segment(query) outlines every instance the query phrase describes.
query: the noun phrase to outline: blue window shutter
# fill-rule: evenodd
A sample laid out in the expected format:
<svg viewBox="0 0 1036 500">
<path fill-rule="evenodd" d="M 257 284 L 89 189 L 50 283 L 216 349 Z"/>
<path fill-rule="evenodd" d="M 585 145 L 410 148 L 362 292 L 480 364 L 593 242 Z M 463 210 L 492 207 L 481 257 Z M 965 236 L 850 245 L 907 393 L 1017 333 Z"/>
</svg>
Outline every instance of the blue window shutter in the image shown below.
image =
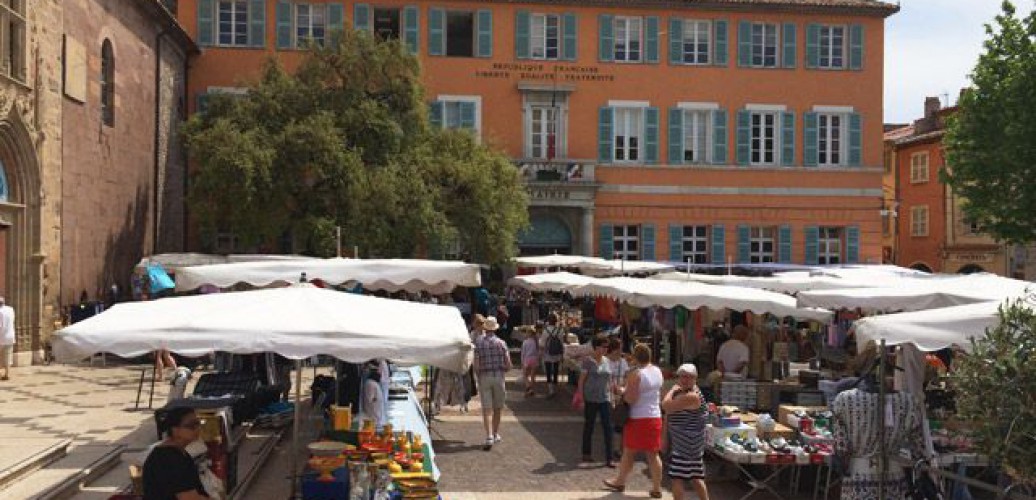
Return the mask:
<svg viewBox="0 0 1036 500">
<path fill-rule="evenodd" d="M 854 264 L 859 262 L 859 244 L 860 234 L 858 226 L 850 226 L 846 228 L 847 263 Z"/>
<path fill-rule="evenodd" d="M 327 12 L 328 30 L 333 44 L 337 45 L 340 40 L 340 32 L 342 32 L 344 28 L 344 6 L 340 3 L 327 3 Z M 278 18 L 278 37 L 280 33 L 280 22 Z"/>
<path fill-rule="evenodd" d="M 411 5 L 405 7 L 403 11 L 404 23 L 404 41 L 407 48 L 411 54 L 417 55 L 419 52 L 419 7 Z"/>
<path fill-rule="evenodd" d="M 818 117 L 817 113 L 812 112 L 804 113 L 804 151 L 803 160 L 804 166 L 810 167 L 814 167 L 818 165 Z"/>
<path fill-rule="evenodd" d="M 562 59 L 569 61 L 573 61 L 577 60 L 578 31 L 577 18 L 575 13 L 565 13 L 563 16 L 563 50 Z"/>
<path fill-rule="evenodd" d="M 599 241 L 599 257 L 606 259 L 614 259 L 613 228 L 612 224 L 603 224 L 600 226 Z"/>
<path fill-rule="evenodd" d="M 477 57 L 487 58 L 492 57 L 493 45 L 492 11 L 487 9 L 481 9 L 477 11 Z"/>
<path fill-rule="evenodd" d="M 601 107 L 599 111 L 599 149 L 598 153 L 599 161 L 603 163 L 611 163 L 613 160 L 613 109 L 610 107 Z"/>
<path fill-rule="evenodd" d="M 815 68 L 819 67 L 820 35 L 821 26 L 818 24 L 808 24 L 806 32 L 806 53 L 805 68 Z"/>
<path fill-rule="evenodd" d="M 683 245 L 682 241 L 683 235 L 683 226 L 679 225 L 669 225 L 669 260 L 675 262 L 683 261 Z"/>
<path fill-rule="evenodd" d="M 614 57 L 614 35 L 613 16 L 609 15 L 599 15 L 599 60 L 605 62 L 613 61 Z"/>
<path fill-rule="evenodd" d="M 683 163 L 683 110 L 678 108 L 670 108 L 668 115 L 668 163 L 671 165 L 678 165 Z"/>
<path fill-rule="evenodd" d="M 711 258 L 712 264 L 724 264 L 726 261 L 725 246 L 725 231 L 724 226 L 720 224 L 712 225 L 711 244 Z"/>
<path fill-rule="evenodd" d="M 354 29 L 367 31 L 371 30 L 370 11 L 370 6 L 367 4 L 358 3 L 354 5 Z"/>
<path fill-rule="evenodd" d="M 790 166 L 794 165 L 795 159 L 795 112 L 782 112 L 781 117 L 782 132 L 781 135 L 782 150 L 781 155 L 781 164 L 785 166 Z"/>
<path fill-rule="evenodd" d="M 441 101 L 435 101 L 430 104 L 429 111 L 430 109 L 429 118 L 432 128 L 439 129 L 443 128 L 444 112 L 444 103 Z"/>
<path fill-rule="evenodd" d="M 266 29 L 265 31 L 266 9 L 266 0 L 249 0 L 249 25 L 248 44 L 252 47 L 265 47 Z"/>
<path fill-rule="evenodd" d="M 669 64 L 674 65 L 683 64 L 683 20 L 679 18 L 671 18 L 669 24 Z"/>
<path fill-rule="evenodd" d="M 849 115 L 849 139 L 848 162 L 850 166 L 860 166 L 862 161 L 862 137 L 861 116 L 857 113 L 853 113 Z"/>
<path fill-rule="evenodd" d="M 738 263 L 749 263 L 750 259 L 750 226 L 746 225 L 737 225 L 738 239 L 737 243 L 738 247 Z"/>
<path fill-rule="evenodd" d="M 645 60 L 649 63 L 658 63 L 660 47 L 659 38 L 659 28 L 660 18 L 656 16 L 649 16 L 645 18 Z"/>
<path fill-rule="evenodd" d="M 728 163 L 728 127 L 727 123 L 728 119 L 726 110 L 718 109 L 713 112 L 713 149 L 712 164 L 724 165 Z"/>
<path fill-rule="evenodd" d="M 652 261 L 656 260 L 655 243 L 655 226 L 652 224 L 642 224 L 641 227 L 642 242 L 641 249 L 641 259 L 647 261 Z"/>
<path fill-rule="evenodd" d="M 460 124 L 461 128 L 475 131 L 476 121 L 476 103 L 468 101 L 459 103 L 460 111 Z"/>
<path fill-rule="evenodd" d="M 816 265 L 819 263 L 818 252 L 819 228 L 816 226 L 808 226 L 804 228 L 805 238 L 805 259 L 804 264 L 809 265 Z"/>
<path fill-rule="evenodd" d="M 202 46 L 208 46 L 213 44 L 215 31 L 214 16 L 215 11 L 214 4 L 214 0 L 199 0 L 197 6 L 197 36 L 198 44 Z"/>
<path fill-rule="evenodd" d="M 728 62 L 728 46 L 729 42 L 728 37 L 728 22 L 725 20 L 715 20 L 714 25 L 715 35 L 714 64 L 718 66 L 727 66 Z"/>
<path fill-rule="evenodd" d="M 428 38 L 428 46 L 429 55 L 440 56 L 444 54 L 445 11 L 440 8 L 430 8 L 428 14 L 429 21 Z"/>
<path fill-rule="evenodd" d="M 783 26 L 783 32 L 782 39 L 783 45 L 782 66 L 785 68 L 795 68 L 797 56 L 797 26 L 793 23 L 785 23 Z"/>
<path fill-rule="evenodd" d="M 210 96 L 207 92 L 203 92 L 196 95 L 196 106 L 195 113 L 199 114 L 203 114 L 207 111 L 208 103 Z"/>
<path fill-rule="evenodd" d="M 779 228 L 778 242 L 779 250 L 778 262 L 783 263 L 792 263 L 792 230 L 790 225 L 781 225 Z"/>
<path fill-rule="evenodd" d="M 858 70 L 862 69 L 863 64 L 864 26 L 855 24 L 850 26 L 849 47 L 849 68 L 853 70 Z"/>
<path fill-rule="evenodd" d="M 751 120 L 751 112 L 747 110 L 739 110 L 737 114 L 736 149 L 736 158 L 738 165 L 747 166 L 750 162 L 750 144 L 751 132 L 750 128 Z"/>
<path fill-rule="evenodd" d="M 747 21 L 739 21 L 738 36 L 738 65 L 742 67 L 747 67 L 751 66 L 751 23 Z"/>
<path fill-rule="evenodd" d="M 644 147 L 645 151 L 644 158 L 646 164 L 653 164 L 658 162 L 659 122 L 659 111 L 657 107 L 649 107 L 644 109 L 645 137 L 645 143 Z"/>
<path fill-rule="evenodd" d="M 530 58 L 530 44 L 531 16 L 529 11 L 523 10 L 516 11 L 515 24 L 515 50 L 516 58 L 521 59 L 526 59 Z"/>
<path fill-rule="evenodd" d="M 277 49 L 288 49 L 293 48 L 292 38 L 292 4 L 286 0 L 279 0 L 276 5 L 276 27 Z"/>
</svg>

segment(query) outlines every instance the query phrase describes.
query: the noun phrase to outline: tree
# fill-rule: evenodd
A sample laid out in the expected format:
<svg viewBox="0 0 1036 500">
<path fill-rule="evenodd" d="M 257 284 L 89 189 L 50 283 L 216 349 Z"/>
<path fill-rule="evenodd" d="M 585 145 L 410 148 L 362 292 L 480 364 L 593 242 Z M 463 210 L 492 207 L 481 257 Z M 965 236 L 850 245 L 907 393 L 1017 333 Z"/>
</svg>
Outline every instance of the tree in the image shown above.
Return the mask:
<svg viewBox="0 0 1036 500">
<path fill-rule="evenodd" d="M 1010 2 L 1005 1 L 995 27 L 987 24 L 985 49 L 971 75 L 973 86 L 962 94 L 958 104 L 959 109 L 949 122 L 945 139 L 948 168 L 942 172 L 942 177 L 964 200 L 964 211 L 969 218 L 984 225 L 986 231 L 1001 240 L 1011 243 L 1026 243 L 1036 241 L 1036 185 L 1033 181 L 1036 173 L 1036 74 L 1036 11 L 1023 20 L 1016 17 L 1014 8 Z"/>
<path fill-rule="evenodd" d="M 995 463 L 1001 465 L 1018 482 L 1036 485 L 1036 312 L 1030 298 L 1017 300 L 1001 307 L 998 313 L 1000 323 L 997 327 L 989 329 L 984 337 L 972 340 L 972 353 L 955 360 L 951 382 L 957 396 L 956 404 L 959 416 L 972 431 L 978 449 Z"/>
<path fill-rule="evenodd" d="M 527 224 L 527 197 L 517 168 L 500 152 L 475 140 L 471 132 L 433 129 L 429 126 L 417 62 L 398 41 L 380 41 L 365 33 L 350 31 L 337 34 L 327 47 L 311 46 L 297 71 L 290 75 L 274 59 L 267 63 L 258 81 L 243 95 L 214 95 L 204 113 L 194 114 L 185 127 L 186 144 L 195 167 L 188 201 L 203 233 L 232 232 L 246 245 L 269 248 L 289 237 L 303 253 L 328 257 L 336 252 L 336 227 L 340 227 L 346 248 L 357 246 L 365 256 L 396 257 L 441 257 L 450 243 L 458 241 L 466 257 L 489 263 L 503 262 L 515 254 L 517 233 Z"/>
</svg>

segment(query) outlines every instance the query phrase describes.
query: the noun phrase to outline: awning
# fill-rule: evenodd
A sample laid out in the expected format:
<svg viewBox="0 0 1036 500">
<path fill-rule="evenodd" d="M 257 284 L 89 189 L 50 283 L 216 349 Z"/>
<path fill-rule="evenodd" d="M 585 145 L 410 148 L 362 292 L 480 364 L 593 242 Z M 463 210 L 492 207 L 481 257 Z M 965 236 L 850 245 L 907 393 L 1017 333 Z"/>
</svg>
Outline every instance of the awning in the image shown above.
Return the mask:
<svg viewBox="0 0 1036 500">
<path fill-rule="evenodd" d="M 1033 283 L 1007 278 L 985 273 L 968 275 L 935 275 L 925 278 L 908 279 L 895 282 L 895 286 L 833 290 L 819 290 L 800 292 L 797 297 L 799 307 L 821 307 L 829 309 L 860 309 L 865 312 L 916 311 L 992 301 L 1001 301 L 1007 298 L 1024 295 L 1029 287 L 1036 288 Z"/>
<path fill-rule="evenodd" d="M 998 309 L 1003 302 L 992 301 L 973 304 L 920 311 L 900 313 L 866 318 L 857 321 L 854 326 L 859 345 L 884 339 L 887 345 L 910 343 L 916 344 L 920 350 L 933 351 L 957 345 L 970 350 L 970 339 L 984 337 L 987 329 L 996 327 L 999 323 Z"/>
</svg>

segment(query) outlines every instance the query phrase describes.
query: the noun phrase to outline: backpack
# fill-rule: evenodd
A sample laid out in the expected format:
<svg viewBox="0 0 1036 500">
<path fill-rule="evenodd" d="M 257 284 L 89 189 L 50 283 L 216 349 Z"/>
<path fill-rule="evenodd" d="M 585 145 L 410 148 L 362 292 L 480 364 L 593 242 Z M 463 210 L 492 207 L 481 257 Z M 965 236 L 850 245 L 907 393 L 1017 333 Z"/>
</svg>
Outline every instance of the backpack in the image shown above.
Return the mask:
<svg viewBox="0 0 1036 500">
<path fill-rule="evenodd" d="M 546 346 L 547 354 L 553 356 L 561 356 L 564 352 L 564 346 L 560 338 L 556 329 L 548 335 Z"/>
</svg>

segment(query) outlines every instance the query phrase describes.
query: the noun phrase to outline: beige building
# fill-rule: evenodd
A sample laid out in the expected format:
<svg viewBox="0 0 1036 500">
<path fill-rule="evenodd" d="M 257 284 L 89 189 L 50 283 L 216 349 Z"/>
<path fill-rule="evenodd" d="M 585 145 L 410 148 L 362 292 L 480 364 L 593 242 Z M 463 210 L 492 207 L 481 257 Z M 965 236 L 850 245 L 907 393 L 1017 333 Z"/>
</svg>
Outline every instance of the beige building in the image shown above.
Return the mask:
<svg viewBox="0 0 1036 500">
<path fill-rule="evenodd" d="M 63 308 L 75 303 L 84 291 L 90 300 L 100 300 L 113 284 L 126 291 L 132 266 L 142 255 L 158 250 L 182 249 L 184 162 L 175 134 L 183 115 L 183 89 L 187 55 L 196 48 L 159 0 L 8 0 L 0 3 L 0 292 L 16 310 L 16 364 L 42 360 L 49 333 L 61 321 Z"/>
</svg>

